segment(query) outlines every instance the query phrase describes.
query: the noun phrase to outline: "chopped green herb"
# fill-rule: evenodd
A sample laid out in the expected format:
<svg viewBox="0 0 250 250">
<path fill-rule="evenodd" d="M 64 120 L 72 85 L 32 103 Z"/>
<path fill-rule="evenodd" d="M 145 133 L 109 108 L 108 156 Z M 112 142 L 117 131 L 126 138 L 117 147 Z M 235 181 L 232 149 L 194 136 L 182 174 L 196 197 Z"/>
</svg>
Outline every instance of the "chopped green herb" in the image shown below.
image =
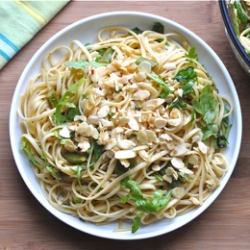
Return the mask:
<svg viewBox="0 0 250 250">
<path fill-rule="evenodd" d="M 94 148 L 93 146 L 94 160 L 97 161 L 100 157 L 102 153 L 103 147 L 103 146 L 97 144 L 97 143 L 94 139 L 93 142 Z"/>
<path fill-rule="evenodd" d="M 120 89 L 116 89 L 116 87 L 114 87 L 115 94 L 116 92 L 117 94 L 121 92 L 121 90 Z"/>
<path fill-rule="evenodd" d="M 133 233 L 137 232 L 140 226 L 141 220 L 141 218 L 144 213 L 142 212 L 140 212 L 134 219 L 132 226 L 132 233 Z"/>
<path fill-rule="evenodd" d="M 81 204 L 82 203 L 82 199 L 80 197 L 76 197 L 76 198 L 75 200 L 76 204 Z"/>
<path fill-rule="evenodd" d="M 58 179 L 58 175 L 57 172 L 56 172 L 54 167 L 52 166 L 46 166 L 47 169 L 55 179 Z"/>
<path fill-rule="evenodd" d="M 194 59 L 198 61 L 199 59 L 198 55 L 195 51 L 195 47 L 193 47 L 189 49 L 188 53 L 185 54 L 186 57 L 192 59 Z"/>
<path fill-rule="evenodd" d="M 183 95 L 185 98 L 188 94 L 193 93 L 194 93 L 193 86 L 195 83 L 193 80 L 190 80 L 190 81 L 182 86 L 183 94 Z"/>
<path fill-rule="evenodd" d="M 37 167 L 41 169 L 44 167 L 40 165 L 35 158 L 34 154 L 32 152 L 32 146 L 28 139 L 27 139 L 23 137 L 21 140 L 20 145 L 20 149 L 24 151 L 26 154 L 29 160 L 32 164 L 32 165 Z"/>
<path fill-rule="evenodd" d="M 110 110 L 108 113 L 108 117 L 111 119 L 113 116 L 113 114 Z"/>
<path fill-rule="evenodd" d="M 132 31 L 136 34 L 140 34 L 144 32 L 137 27 L 133 28 Z"/>
<path fill-rule="evenodd" d="M 161 34 L 164 34 L 164 27 L 160 22 L 156 22 L 156 24 L 155 22 L 152 28 L 152 31 L 154 31 Z"/>
<path fill-rule="evenodd" d="M 214 118 L 216 114 L 216 108 L 218 104 L 218 102 L 213 96 L 213 90 L 211 86 L 209 85 L 208 85 L 203 88 L 202 93 L 200 96 L 199 100 L 192 100 L 192 105 L 195 111 L 198 113 L 202 115 L 204 121 L 208 124 L 212 123 Z"/>
<path fill-rule="evenodd" d="M 197 75 L 196 72 L 195 72 L 193 67 L 189 67 L 185 68 L 179 71 L 177 74 L 177 75 L 173 78 L 179 82 L 187 83 L 192 80 L 197 79 Z"/>
<path fill-rule="evenodd" d="M 121 199 L 121 203 L 126 203 L 128 200 L 133 199 L 136 203 L 136 208 L 142 212 L 139 217 L 141 217 L 143 213 L 154 213 L 161 209 L 167 205 L 171 198 L 171 190 L 169 190 L 163 197 L 162 192 L 162 190 L 156 190 L 154 193 L 153 197 L 148 198 L 148 199 L 144 197 L 140 189 L 140 187 L 138 183 L 128 178 L 127 178 L 122 181 L 121 186 L 130 190 L 129 194 L 125 196 Z M 134 233 L 138 230 L 140 222 L 138 217 L 136 217 L 134 223 L 134 228 L 132 232 Z"/>
<path fill-rule="evenodd" d="M 83 93 L 85 94 L 82 94 L 82 99 L 87 99 L 88 96 L 87 93 Z"/>
<path fill-rule="evenodd" d="M 55 90 L 53 89 L 49 89 L 51 90 L 47 93 L 46 97 L 48 102 L 51 109 L 56 108 L 57 105 L 59 101 L 59 98 Z"/>
<path fill-rule="evenodd" d="M 83 169 L 84 171 L 84 167 L 82 165 L 78 165 L 76 170 L 72 168 L 70 170 L 74 173 L 75 173 L 78 179 L 78 183 L 81 188 L 82 188 L 81 180 L 82 174 Z"/>
<path fill-rule="evenodd" d="M 161 98 L 166 98 L 171 92 L 171 91 L 169 87 L 165 82 L 160 76 L 158 76 L 148 73 L 147 75 L 150 79 L 154 81 L 158 84 L 162 86 L 163 88 L 160 95 Z"/>
<path fill-rule="evenodd" d="M 157 180 L 162 181 L 163 181 L 163 177 L 157 172 L 155 172 L 154 175 L 155 176 Z"/>
<path fill-rule="evenodd" d="M 182 97 L 178 97 L 177 99 L 172 102 L 169 106 L 170 110 L 171 109 L 175 107 L 180 108 L 178 109 L 186 110 L 186 106 L 187 106 L 184 102 L 183 104 L 183 99 Z"/>
<path fill-rule="evenodd" d="M 215 137 L 216 138 L 220 130 L 220 124 L 218 123 L 211 123 L 204 127 L 202 127 L 202 132 L 203 134 L 202 141 L 206 141 L 207 139 L 211 137 Z"/>
<path fill-rule="evenodd" d="M 57 125 L 59 125 L 65 123 L 69 119 L 66 114 L 63 114 L 62 109 L 66 107 L 70 109 L 77 109 L 74 103 L 73 102 L 76 97 L 77 97 L 77 93 L 79 88 L 86 80 L 82 78 L 74 84 L 70 86 L 68 90 L 67 90 L 59 101 L 56 107 L 56 110 L 54 118 Z M 76 112 L 77 112 L 77 110 L 73 111 Z"/>
</svg>

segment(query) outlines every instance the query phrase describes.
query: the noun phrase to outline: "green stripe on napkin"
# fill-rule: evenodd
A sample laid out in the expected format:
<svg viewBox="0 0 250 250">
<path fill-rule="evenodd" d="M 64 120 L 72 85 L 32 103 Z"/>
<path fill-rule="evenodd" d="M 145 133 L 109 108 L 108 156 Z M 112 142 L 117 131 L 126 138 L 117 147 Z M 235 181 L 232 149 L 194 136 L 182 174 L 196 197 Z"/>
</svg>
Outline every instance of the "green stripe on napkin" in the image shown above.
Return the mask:
<svg viewBox="0 0 250 250">
<path fill-rule="evenodd" d="M 22 48 L 25 44 L 33 38 L 35 34 L 49 22 L 70 0 L 52 1 L 26 1 L 12 0 L 10 1 L 1 1 L 0 6 L 0 69 Z"/>
</svg>

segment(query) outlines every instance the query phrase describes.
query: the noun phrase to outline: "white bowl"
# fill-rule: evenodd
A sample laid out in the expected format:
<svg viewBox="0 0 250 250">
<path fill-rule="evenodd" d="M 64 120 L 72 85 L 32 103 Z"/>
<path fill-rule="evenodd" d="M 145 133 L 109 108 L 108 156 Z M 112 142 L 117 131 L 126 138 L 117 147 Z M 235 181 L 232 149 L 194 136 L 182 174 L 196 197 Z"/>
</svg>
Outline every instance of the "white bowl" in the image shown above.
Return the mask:
<svg viewBox="0 0 250 250">
<path fill-rule="evenodd" d="M 9 123 L 11 146 L 17 167 L 24 181 L 32 193 L 36 198 L 48 211 L 59 219 L 76 229 L 100 237 L 112 239 L 128 240 L 143 239 L 153 237 L 167 233 L 181 227 L 195 218 L 211 205 L 221 192 L 227 183 L 235 167 L 240 148 L 242 135 L 242 120 L 240 104 L 234 84 L 227 70 L 221 61 L 215 53 L 205 42 L 190 31 L 182 26 L 172 21 L 162 17 L 145 13 L 137 12 L 112 12 L 89 17 L 72 24 L 56 34 L 50 39 L 37 51 L 24 70 L 16 87 L 12 102 Z M 69 45 L 73 39 L 78 39 L 85 43 L 94 41 L 100 28 L 107 26 L 118 25 L 134 29 L 135 25 L 141 29 L 150 29 L 155 21 L 161 22 L 165 27 L 165 32 L 176 32 L 181 34 L 195 47 L 200 59 L 199 60 L 206 68 L 214 79 L 220 94 L 226 96 L 233 105 L 234 109 L 229 119 L 233 124 L 229 138 L 229 146 L 225 153 L 230 165 L 228 171 L 221 180 L 221 184 L 204 203 L 203 205 L 185 214 L 172 219 L 164 219 L 141 228 L 134 234 L 128 232 L 114 233 L 113 229 L 117 228 L 117 223 L 112 223 L 108 225 L 98 226 L 88 223 L 84 223 L 77 218 L 70 216 L 59 211 L 50 205 L 43 195 L 39 184 L 28 161 L 23 152 L 20 152 L 19 147 L 21 132 L 19 127 L 20 119 L 17 114 L 17 109 L 20 95 L 24 92 L 29 79 L 39 73 L 42 57 L 58 45 Z"/>
</svg>

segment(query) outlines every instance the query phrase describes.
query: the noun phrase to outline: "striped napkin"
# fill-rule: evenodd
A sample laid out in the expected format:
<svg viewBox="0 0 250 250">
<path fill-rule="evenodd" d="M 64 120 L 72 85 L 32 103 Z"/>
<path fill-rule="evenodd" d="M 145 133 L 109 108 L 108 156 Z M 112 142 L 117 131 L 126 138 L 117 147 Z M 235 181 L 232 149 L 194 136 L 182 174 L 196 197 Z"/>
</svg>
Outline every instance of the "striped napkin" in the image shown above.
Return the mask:
<svg viewBox="0 0 250 250">
<path fill-rule="evenodd" d="M 4 1 L 0 0 L 0 70 L 30 39 L 42 28 L 69 2 L 69 0 L 51 1 L 53 0 L 37 1 L 26 1 L 12 0 Z"/>
</svg>

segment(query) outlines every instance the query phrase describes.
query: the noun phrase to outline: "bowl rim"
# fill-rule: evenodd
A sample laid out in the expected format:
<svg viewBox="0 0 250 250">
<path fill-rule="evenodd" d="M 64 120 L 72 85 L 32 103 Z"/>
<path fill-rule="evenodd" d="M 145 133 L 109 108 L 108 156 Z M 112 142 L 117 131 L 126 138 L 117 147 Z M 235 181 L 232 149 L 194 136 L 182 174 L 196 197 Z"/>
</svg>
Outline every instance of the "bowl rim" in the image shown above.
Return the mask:
<svg viewBox="0 0 250 250">
<path fill-rule="evenodd" d="M 224 24 L 226 28 L 228 34 L 234 46 L 241 57 L 247 65 L 249 68 L 250 66 L 250 57 L 246 52 L 244 48 L 240 42 L 237 36 L 233 26 L 232 23 L 230 16 L 228 14 L 227 0 L 218 0 L 219 4 L 220 10 Z"/>
<path fill-rule="evenodd" d="M 171 25 L 177 26 L 182 31 L 187 32 L 203 46 L 210 53 L 212 58 L 217 62 L 221 69 L 230 86 L 230 89 L 234 88 L 236 93 L 235 99 L 237 108 L 239 112 L 237 115 L 239 119 L 235 124 L 239 129 L 241 131 L 237 131 L 238 139 L 235 146 L 237 152 L 232 159 L 233 165 L 233 169 L 235 168 L 240 150 L 242 137 L 242 117 L 240 103 L 236 90 L 230 75 L 222 61 L 207 43 L 194 33 L 194 32 L 180 24 L 163 16 L 153 14 L 148 12 L 132 11 L 111 11 L 89 16 L 79 20 L 67 26 L 56 33 L 47 40 L 33 55 L 25 67 L 21 75 L 13 95 L 10 109 L 9 128 L 11 147 L 12 152 L 16 166 L 22 178 L 29 190 L 40 204 L 55 217 L 70 226 L 82 232 L 99 237 L 108 239 L 119 240 L 141 240 L 159 236 L 168 233 L 181 227 L 187 224 L 200 215 L 215 201 L 225 187 L 229 180 L 233 171 L 232 169 L 224 178 L 224 182 L 223 187 L 218 187 L 218 192 L 214 193 L 212 201 L 205 203 L 202 207 L 198 208 L 200 212 L 191 215 L 191 219 L 187 218 L 178 223 L 178 226 L 173 226 L 169 231 L 162 229 L 157 231 L 159 233 L 152 232 L 141 235 L 134 234 L 131 236 L 125 235 L 108 236 L 110 235 L 99 235 L 92 230 L 89 232 L 78 227 L 68 219 L 63 218 L 62 212 L 55 210 L 55 208 L 49 204 L 45 204 L 40 198 L 36 196 L 36 192 L 27 177 L 24 170 L 19 168 L 18 156 L 21 153 L 16 149 L 15 142 L 16 144 L 16 139 L 12 133 L 14 128 L 13 121 L 17 117 L 16 110 L 16 105 L 17 92 L 20 93 L 21 86 L 20 82 L 24 81 L 26 75 L 29 72 L 32 65 L 36 60 L 37 55 L 46 48 L 46 46 L 53 42 L 66 32 L 84 23 L 92 21 L 96 19 L 109 17 L 112 16 L 125 15 L 129 16 L 133 15 L 137 17 L 143 17 L 161 20 Z"/>
</svg>

